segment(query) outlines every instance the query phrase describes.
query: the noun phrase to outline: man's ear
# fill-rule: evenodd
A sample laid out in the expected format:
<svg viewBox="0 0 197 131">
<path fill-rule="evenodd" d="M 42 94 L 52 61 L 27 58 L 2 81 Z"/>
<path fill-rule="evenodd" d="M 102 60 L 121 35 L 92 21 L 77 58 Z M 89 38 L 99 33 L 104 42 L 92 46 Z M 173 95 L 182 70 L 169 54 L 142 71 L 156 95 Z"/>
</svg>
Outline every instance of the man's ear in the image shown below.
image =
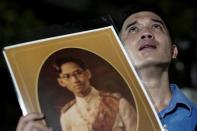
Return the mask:
<svg viewBox="0 0 197 131">
<path fill-rule="evenodd" d="M 64 82 L 61 78 L 57 78 L 57 80 L 58 84 L 62 87 L 66 87 L 65 83 Z"/>
<path fill-rule="evenodd" d="M 172 46 L 172 58 L 175 59 L 177 58 L 178 53 L 178 49 L 176 45 L 174 43 Z"/>
</svg>

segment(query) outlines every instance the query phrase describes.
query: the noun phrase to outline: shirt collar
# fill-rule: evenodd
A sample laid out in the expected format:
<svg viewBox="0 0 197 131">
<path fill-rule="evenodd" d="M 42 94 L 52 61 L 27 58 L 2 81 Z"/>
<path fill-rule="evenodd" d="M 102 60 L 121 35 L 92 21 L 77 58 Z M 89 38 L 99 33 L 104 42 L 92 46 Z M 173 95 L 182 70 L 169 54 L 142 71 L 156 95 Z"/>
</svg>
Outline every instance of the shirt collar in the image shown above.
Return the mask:
<svg viewBox="0 0 197 131">
<path fill-rule="evenodd" d="M 186 97 L 178 87 L 178 86 L 174 84 L 170 84 L 170 89 L 172 93 L 172 97 L 170 101 L 168 106 L 160 112 L 159 113 L 160 117 L 163 117 L 161 118 L 165 117 L 165 115 L 169 113 L 175 109 L 177 107 L 181 105 L 183 105 L 182 107 L 188 110 L 189 111 L 188 116 L 192 115 L 191 114 L 191 112 L 192 104 L 188 98 L 186 98 Z"/>
</svg>

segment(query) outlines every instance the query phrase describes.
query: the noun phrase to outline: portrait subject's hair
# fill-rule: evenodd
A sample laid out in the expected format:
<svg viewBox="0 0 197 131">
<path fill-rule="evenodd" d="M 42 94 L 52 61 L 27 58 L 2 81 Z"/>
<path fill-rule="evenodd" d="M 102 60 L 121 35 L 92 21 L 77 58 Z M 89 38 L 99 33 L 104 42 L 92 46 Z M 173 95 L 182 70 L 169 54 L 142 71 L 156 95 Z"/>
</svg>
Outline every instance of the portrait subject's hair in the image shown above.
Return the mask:
<svg viewBox="0 0 197 131">
<path fill-rule="evenodd" d="M 72 62 L 76 64 L 80 67 L 85 70 L 86 68 L 87 70 L 87 68 L 83 61 L 79 59 L 73 57 L 69 57 L 65 56 L 66 57 L 62 57 L 56 60 L 55 61 L 53 65 L 53 66 L 55 70 L 58 74 L 62 72 L 61 67 L 62 65 L 68 63 L 68 62 Z"/>
</svg>

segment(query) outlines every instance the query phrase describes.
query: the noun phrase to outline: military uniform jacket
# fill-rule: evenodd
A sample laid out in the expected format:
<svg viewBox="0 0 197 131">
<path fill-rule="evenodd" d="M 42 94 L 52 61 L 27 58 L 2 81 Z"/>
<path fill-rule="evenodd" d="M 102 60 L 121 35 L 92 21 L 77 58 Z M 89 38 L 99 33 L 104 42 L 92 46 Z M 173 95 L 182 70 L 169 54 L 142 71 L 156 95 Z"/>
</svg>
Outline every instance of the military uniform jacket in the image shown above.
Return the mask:
<svg viewBox="0 0 197 131">
<path fill-rule="evenodd" d="M 63 131 L 135 131 L 136 125 L 136 114 L 135 110 L 124 98 L 112 95 L 112 94 L 100 92 L 93 88 L 88 96 L 82 98 L 80 97 L 76 97 L 76 99 L 70 102 L 63 107 L 61 113 L 60 119 L 62 130 Z"/>
</svg>

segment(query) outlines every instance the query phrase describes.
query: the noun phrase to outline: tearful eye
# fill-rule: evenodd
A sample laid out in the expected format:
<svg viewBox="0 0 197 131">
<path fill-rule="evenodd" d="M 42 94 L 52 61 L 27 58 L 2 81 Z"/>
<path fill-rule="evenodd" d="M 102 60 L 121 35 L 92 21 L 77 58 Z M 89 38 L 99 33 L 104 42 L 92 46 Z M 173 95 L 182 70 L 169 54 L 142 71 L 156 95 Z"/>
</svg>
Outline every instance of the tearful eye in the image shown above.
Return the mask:
<svg viewBox="0 0 197 131">
<path fill-rule="evenodd" d="M 133 26 L 129 28 L 128 31 L 129 32 L 134 32 L 138 31 L 138 28 L 135 26 Z"/>
<path fill-rule="evenodd" d="M 162 26 L 159 24 L 153 24 L 153 28 L 158 29 L 162 29 Z"/>
</svg>

